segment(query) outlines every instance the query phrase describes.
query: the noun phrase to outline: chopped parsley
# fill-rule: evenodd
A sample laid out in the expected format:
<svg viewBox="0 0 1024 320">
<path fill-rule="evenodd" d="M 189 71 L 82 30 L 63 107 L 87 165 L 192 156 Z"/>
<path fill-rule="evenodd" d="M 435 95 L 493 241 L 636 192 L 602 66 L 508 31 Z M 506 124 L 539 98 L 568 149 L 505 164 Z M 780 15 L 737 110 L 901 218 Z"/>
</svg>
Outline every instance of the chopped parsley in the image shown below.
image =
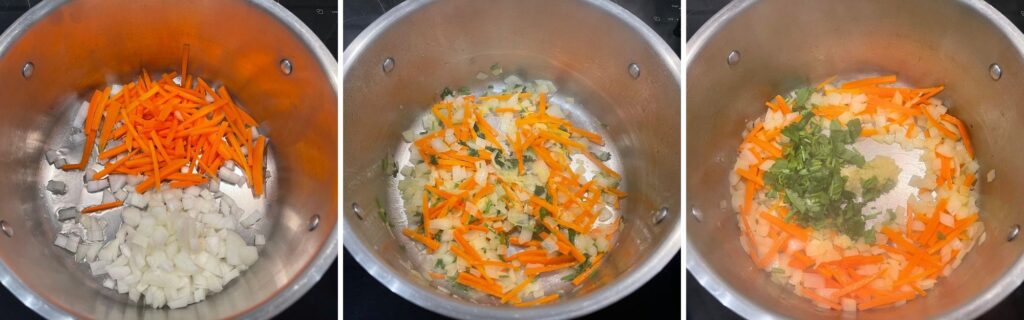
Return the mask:
<svg viewBox="0 0 1024 320">
<path fill-rule="evenodd" d="M 815 229 L 834 229 L 855 239 L 862 237 L 865 230 L 865 218 L 861 212 L 866 202 L 858 201 L 856 194 L 845 189 L 847 178 L 841 174 L 842 168 L 850 165 L 862 167 L 866 162 L 863 156 L 849 147 L 859 136 L 861 131 L 860 120 L 856 119 L 849 121 L 844 129 L 837 120 L 830 122 L 827 135 L 817 122 L 811 120 L 815 116 L 806 110 L 801 120 L 782 129 L 782 134 L 791 140 L 785 147 L 784 156 L 774 163 L 765 176 L 765 183 L 771 186 L 775 191 L 772 196 L 781 197 L 791 210 L 786 219 L 805 227 L 811 227 Z"/>
<path fill-rule="evenodd" d="M 444 99 L 447 97 L 454 97 L 454 93 L 453 92 L 450 88 L 446 87 L 442 90 L 442 91 L 439 98 Z"/>
</svg>

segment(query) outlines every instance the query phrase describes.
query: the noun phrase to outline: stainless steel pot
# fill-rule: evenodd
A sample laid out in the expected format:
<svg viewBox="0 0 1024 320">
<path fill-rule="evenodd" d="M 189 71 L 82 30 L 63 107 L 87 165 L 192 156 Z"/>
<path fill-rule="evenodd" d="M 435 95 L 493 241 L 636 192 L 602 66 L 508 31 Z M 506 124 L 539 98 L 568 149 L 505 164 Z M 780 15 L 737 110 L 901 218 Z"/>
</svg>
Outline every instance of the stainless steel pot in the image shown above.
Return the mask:
<svg viewBox="0 0 1024 320">
<path fill-rule="evenodd" d="M 344 244 L 360 264 L 392 291 L 423 307 L 453 317 L 483 319 L 514 318 L 532 319 L 573 317 L 591 312 L 626 296 L 658 272 L 680 250 L 679 151 L 680 81 L 679 58 L 647 27 L 627 11 L 608 1 L 456 1 L 410 1 L 397 6 L 368 27 L 346 50 L 344 62 Z M 557 302 L 529 309 L 475 303 L 440 292 L 429 283 L 413 261 L 415 254 L 406 251 L 409 244 L 397 230 L 407 225 L 393 178 L 382 169 L 382 160 L 401 152 L 401 134 L 425 112 L 445 86 L 485 87 L 486 81 L 474 77 L 498 62 L 507 74 L 515 74 L 525 79 L 549 79 L 557 83 L 560 97 L 574 97 L 580 108 L 571 108 L 574 119 L 592 128 L 601 123 L 623 171 L 625 191 L 631 195 L 623 204 L 624 230 L 595 276 Z M 638 76 L 631 76 L 630 65 L 634 63 Z"/>
<path fill-rule="evenodd" d="M 103 1 L 46 1 L 31 9 L 0 37 L 0 161 L 8 172 L 0 177 L 0 281 L 25 304 L 46 318 L 157 319 L 270 318 L 292 303 L 313 285 L 336 258 L 337 187 L 337 63 L 310 30 L 278 4 L 270 1 Z M 268 188 L 267 224 L 272 225 L 257 263 L 208 300 L 177 310 L 153 309 L 132 303 L 127 297 L 102 287 L 83 264 L 75 263 L 71 255 L 52 244 L 59 227 L 43 189 L 42 154 L 56 138 L 63 116 L 97 87 L 130 81 L 144 68 L 152 72 L 167 72 L 180 69 L 182 44 L 190 44 L 189 70 L 209 80 L 228 85 L 235 98 L 258 120 L 271 142 L 274 165 L 272 187 Z"/>
<path fill-rule="evenodd" d="M 746 318 L 840 318 L 841 312 L 819 310 L 810 303 L 769 280 L 765 272 L 756 269 L 740 246 L 736 215 L 729 209 L 721 209 L 718 203 L 730 199 L 727 174 L 734 162 L 744 123 L 763 113 L 763 102 L 772 95 L 823 80 L 829 76 L 875 72 L 894 73 L 910 84 L 922 86 L 944 84 L 946 89 L 939 97 L 951 106 L 950 112 L 968 124 L 983 173 L 994 168 L 998 177 L 992 182 L 981 181 L 981 216 L 989 240 L 973 250 L 950 278 L 941 278 L 934 290 L 904 306 L 858 312 L 856 318 L 881 319 L 974 318 L 1000 301 L 1024 280 L 1024 240 L 1007 241 L 1007 236 L 1024 221 L 1019 208 L 1024 207 L 1024 199 L 1017 194 L 1024 187 L 1016 136 L 1024 119 L 1024 90 L 1024 37 L 1008 20 L 982 1 L 800 1 L 794 0 L 760 1 L 745 0 L 733 2 L 707 22 L 687 44 L 687 80 L 687 207 L 693 214 L 687 217 L 687 269 L 721 302 Z"/>
</svg>

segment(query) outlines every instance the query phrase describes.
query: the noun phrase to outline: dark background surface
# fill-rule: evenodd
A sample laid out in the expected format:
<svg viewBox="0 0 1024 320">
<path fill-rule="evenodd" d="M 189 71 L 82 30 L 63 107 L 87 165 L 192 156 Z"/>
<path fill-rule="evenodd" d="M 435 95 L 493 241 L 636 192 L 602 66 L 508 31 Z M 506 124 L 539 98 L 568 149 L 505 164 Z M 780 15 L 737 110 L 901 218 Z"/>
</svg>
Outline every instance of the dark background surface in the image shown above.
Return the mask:
<svg viewBox="0 0 1024 320">
<path fill-rule="evenodd" d="M 742 319 L 741 317 L 723 305 L 712 295 L 687 271 L 687 319 Z M 687 0 L 686 4 L 687 26 L 686 34 L 688 39 L 693 36 L 702 25 L 730 1 L 721 0 Z M 983 315 L 979 319 L 1024 319 L 1024 286 L 1018 288 L 1003 301 Z M 1016 25 L 1018 29 L 1024 30 L 1024 0 L 991 0 L 987 2 L 994 7 Z"/>
<path fill-rule="evenodd" d="M 336 306 L 338 299 L 337 277 L 338 273 L 338 264 L 337 259 L 317 283 L 302 297 L 287 309 L 277 316 L 281 319 L 338 319 L 338 312 Z M 329 0 L 278 0 L 281 4 L 303 21 L 318 37 L 337 59 L 338 56 L 338 34 L 337 30 L 338 16 L 338 8 L 337 1 Z M 19 300 L 4 287 L 0 292 L 0 319 L 37 319 L 41 317 L 33 311 L 24 306 Z M 32 6 L 37 4 L 42 0 L 0 0 L 0 30 L 6 30 L 12 23 Z"/>
<path fill-rule="evenodd" d="M 391 292 L 368 273 L 348 252 L 344 250 L 344 307 L 343 316 L 348 319 L 444 319 L 445 317 L 420 307 Z M 632 318 L 639 319 L 679 319 L 681 295 L 680 286 L 681 253 L 678 253 L 657 275 L 636 291 L 615 303 L 586 317 L 596 319 Z M 660 35 L 678 55 L 681 51 L 681 31 L 679 0 L 613 0 L 638 16 Z M 348 45 L 362 30 L 388 10 L 399 4 L 403 0 L 367 0 L 363 1 L 346 1 L 343 8 L 344 46 Z"/>
</svg>

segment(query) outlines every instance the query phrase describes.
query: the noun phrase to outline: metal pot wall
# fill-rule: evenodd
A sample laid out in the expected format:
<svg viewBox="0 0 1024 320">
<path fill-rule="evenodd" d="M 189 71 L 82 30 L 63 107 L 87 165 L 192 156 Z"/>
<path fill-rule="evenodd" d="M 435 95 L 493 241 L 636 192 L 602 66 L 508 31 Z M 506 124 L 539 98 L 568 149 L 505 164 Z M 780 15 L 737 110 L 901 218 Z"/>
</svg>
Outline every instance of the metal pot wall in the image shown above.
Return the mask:
<svg viewBox="0 0 1024 320">
<path fill-rule="evenodd" d="M 1024 241 L 1007 241 L 1007 237 L 1024 219 L 1019 211 L 1024 201 L 1017 193 L 1024 188 L 1016 136 L 1024 119 L 1024 90 L 1024 36 L 996 10 L 981 1 L 798 1 L 794 0 L 762 1 L 734 1 L 704 25 L 687 44 L 687 174 L 687 208 L 694 213 L 687 218 L 687 268 L 718 300 L 746 318 L 834 318 L 842 316 L 840 312 L 819 310 L 806 300 L 771 282 L 767 274 L 756 268 L 741 248 L 735 212 L 719 207 L 721 201 L 730 199 L 727 174 L 734 163 L 744 124 L 763 112 L 763 103 L 767 97 L 821 81 L 830 76 L 875 72 L 897 74 L 900 79 L 917 86 L 945 84 L 945 91 L 937 96 L 951 106 L 950 112 L 968 124 L 983 172 L 993 169 L 999 174 L 993 182 L 981 182 L 981 218 L 985 225 L 989 240 L 973 250 L 949 278 L 943 278 L 932 292 L 901 307 L 877 309 L 857 313 L 855 317 L 869 319 L 974 318 L 997 303 L 1024 281 Z"/>
<path fill-rule="evenodd" d="M 347 48 L 343 73 L 344 89 L 344 244 L 359 263 L 391 290 L 422 307 L 453 317 L 487 319 L 510 318 L 534 319 L 571 317 L 589 313 L 626 296 L 658 272 L 680 248 L 679 153 L 680 60 L 657 35 L 627 11 L 608 1 L 454 1 L 410 1 L 397 6 L 372 24 Z M 623 204 L 624 229 L 596 275 L 554 303 L 528 309 L 468 301 L 438 291 L 416 265 L 412 244 L 398 231 L 407 225 L 394 178 L 382 168 L 382 160 L 403 152 L 401 135 L 428 109 L 445 86 L 483 88 L 488 81 L 476 79 L 477 73 L 498 62 L 506 73 L 526 79 L 551 79 L 559 88 L 557 100 L 572 96 L 580 107 L 570 109 L 571 118 L 584 126 L 605 133 L 624 178 L 624 189 L 630 196 Z"/>
<path fill-rule="evenodd" d="M 337 63 L 309 29 L 279 5 L 270 1 L 109 1 L 47 1 L 35 6 L 0 37 L 0 162 L 8 172 L 0 177 L 0 222 L 6 234 L 0 235 L 0 281 L 28 306 L 47 318 L 135 319 L 140 318 L 269 318 L 287 307 L 313 285 L 336 258 L 337 184 Z M 275 164 L 274 185 L 268 194 L 267 223 L 272 226 L 255 265 L 206 301 L 176 310 L 154 309 L 130 302 L 126 296 L 104 288 L 90 273 L 87 265 L 74 262 L 71 255 L 52 244 L 60 227 L 43 194 L 42 156 L 66 113 L 97 87 L 133 80 L 144 68 L 156 74 L 180 69 L 182 44 L 190 44 L 189 72 L 228 86 L 235 98 L 261 123 L 260 128 L 270 139 Z"/>
</svg>

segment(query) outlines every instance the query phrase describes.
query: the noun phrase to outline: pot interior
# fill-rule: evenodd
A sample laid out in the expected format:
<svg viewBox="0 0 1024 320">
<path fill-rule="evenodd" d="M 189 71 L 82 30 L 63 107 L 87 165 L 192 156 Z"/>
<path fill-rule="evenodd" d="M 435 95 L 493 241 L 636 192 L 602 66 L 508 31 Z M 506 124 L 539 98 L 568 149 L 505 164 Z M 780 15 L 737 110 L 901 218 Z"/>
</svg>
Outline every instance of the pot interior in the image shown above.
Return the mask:
<svg viewBox="0 0 1024 320">
<path fill-rule="evenodd" d="M 346 51 L 344 78 L 345 123 L 344 138 L 345 245 L 362 265 L 394 291 L 419 304 L 438 312 L 463 317 L 549 317 L 580 312 L 581 304 L 593 310 L 594 300 L 609 294 L 609 284 L 621 283 L 623 278 L 646 274 L 641 283 L 658 271 L 678 249 L 679 209 L 679 90 L 677 57 L 664 55 L 667 46 L 652 46 L 649 36 L 596 3 L 583 2 L 513 1 L 482 2 L 461 0 L 399 5 L 363 33 Z M 480 305 L 442 293 L 434 288 L 407 250 L 417 247 L 398 232 L 407 224 L 394 179 L 381 165 L 408 152 L 400 134 L 415 125 L 446 87 L 483 89 L 490 82 L 499 81 L 510 74 L 526 80 L 551 79 L 558 88 L 557 101 L 572 97 L 576 102 L 569 108 L 573 122 L 603 133 L 624 178 L 622 188 L 630 196 L 622 202 L 623 230 L 597 273 L 575 291 L 567 291 L 566 298 L 545 306 L 526 310 L 505 306 Z M 497 62 L 505 72 L 501 77 L 479 80 L 475 76 Z M 664 206 L 669 216 L 659 223 L 653 222 L 652 215 Z M 634 62 L 642 68 L 637 80 L 631 77 L 627 67 Z M 386 73 L 381 66 L 390 57 L 395 67 Z M 601 32 L 602 41 L 588 41 L 592 32 Z M 611 301 L 597 301 L 600 306 Z"/>
<path fill-rule="evenodd" d="M 740 246 L 736 212 L 719 204 L 730 199 L 727 174 L 735 164 L 744 124 L 764 114 L 764 103 L 769 97 L 804 86 L 813 85 L 833 75 L 894 74 L 912 86 L 946 85 L 939 97 L 969 128 L 982 174 L 994 169 L 998 177 L 993 181 L 980 181 L 980 213 L 988 234 L 987 241 L 975 248 L 949 278 L 940 278 L 938 285 L 925 296 L 900 307 L 877 309 L 857 313 L 856 317 L 873 319 L 950 317 L 965 318 L 976 316 L 1000 300 L 1021 283 L 1023 241 L 1006 241 L 1006 235 L 1024 219 L 1019 210 L 1024 200 L 1015 194 L 1022 186 L 1020 162 L 1012 139 L 1024 117 L 1021 107 L 1024 63 L 1023 37 L 1009 22 L 987 4 L 964 1 L 899 1 L 815 2 L 787 1 L 737 1 L 711 20 L 690 42 L 687 93 L 687 207 L 696 213 L 687 218 L 688 266 L 702 282 L 727 305 L 746 317 L 822 318 L 839 316 L 841 312 L 820 310 L 783 287 L 770 282 L 768 274 L 756 268 Z M 998 82 L 990 76 L 990 65 L 997 63 L 1003 70 Z M 727 64 L 727 55 L 737 50 L 742 58 L 734 65 Z"/>
<path fill-rule="evenodd" d="M 13 232 L 13 236 L 0 236 L 0 269 L 4 284 L 29 306 L 46 316 L 129 319 L 153 317 L 191 318 L 268 317 L 297 299 L 327 268 L 316 261 L 335 258 L 337 129 L 337 96 L 332 61 L 321 44 L 304 39 L 315 39 L 307 29 L 275 3 L 237 1 L 56 1 L 39 4 L 0 38 L 0 92 L 4 117 L 0 117 L 0 160 L 10 172 L 0 178 L 0 218 Z M 88 265 L 73 261 L 73 255 L 52 244 L 60 228 L 53 203 L 61 202 L 43 189 L 53 170 L 43 159 L 44 151 L 63 144 L 73 111 L 99 87 L 131 81 L 145 69 L 154 74 L 181 70 L 182 45 L 190 45 L 189 71 L 215 84 L 226 84 L 234 99 L 256 119 L 270 143 L 272 181 L 264 203 L 251 203 L 267 209 L 262 229 L 267 239 L 257 263 L 204 302 L 176 310 L 154 309 L 130 302 L 126 296 L 105 288 L 90 273 Z M 288 59 L 293 66 L 291 74 L 281 72 L 281 59 Z M 27 62 L 34 66 L 31 76 L 23 76 L 22 69 Z M 311 230 L 307 227 L 314 215 L 319 217 L 319 226 Z M 68 152 L 75 159 L 82 148 Z M 312 268 L 315 276 L 305 278 Z M 118 215 L 118 209 L 104 215 Z"/>
</svg>

